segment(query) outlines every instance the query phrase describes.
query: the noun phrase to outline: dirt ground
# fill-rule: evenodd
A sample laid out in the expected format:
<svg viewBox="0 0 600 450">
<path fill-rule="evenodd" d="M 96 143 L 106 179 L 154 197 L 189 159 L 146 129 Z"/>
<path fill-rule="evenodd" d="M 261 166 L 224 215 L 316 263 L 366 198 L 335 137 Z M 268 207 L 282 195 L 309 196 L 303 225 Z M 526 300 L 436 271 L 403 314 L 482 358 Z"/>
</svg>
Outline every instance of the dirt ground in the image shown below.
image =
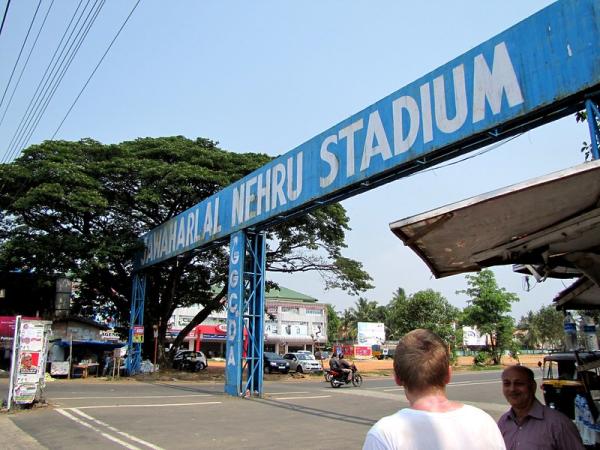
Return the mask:
<svg viewBox="0 0 600 450">
<path fill-rule="evenodd" d="M 224 382 L 224 375 L 225 361 L 220 361 L 210 360 L 207 369 L 200 372 L 193 373 L 169 369 L 156 373 L 135 375 L 134 379 L 148 381 L 205 381 Z M 393 359 L 378 360 L 370 359 L 368 360 L 355 360 L 354 362 L 361 373 L 368 376 L 391 376 L 393 368 Z M 323 374 L 302 374 L 290 373 L 286 375 L 282 374 L 264 374 L 264 380 L 289 380 L 321 378 Z M 531 367 L 537 366 L 537 362 L 543 360 L 544 355 L 523 355 L 520 359 L 520 363 Z M 459 357 L 455 370 L 467 370 L 472 367 L 473 361 L 473 357 Z M 502 363 L 505 365 L 517 364 L 517 361 L 507 358 L 503 358 Z M 327 366 L 327 361 L 323 361 L 326 368 Z M 106 378 L 98 378 L 98 380 L 106 380 Z"/>
</svg>

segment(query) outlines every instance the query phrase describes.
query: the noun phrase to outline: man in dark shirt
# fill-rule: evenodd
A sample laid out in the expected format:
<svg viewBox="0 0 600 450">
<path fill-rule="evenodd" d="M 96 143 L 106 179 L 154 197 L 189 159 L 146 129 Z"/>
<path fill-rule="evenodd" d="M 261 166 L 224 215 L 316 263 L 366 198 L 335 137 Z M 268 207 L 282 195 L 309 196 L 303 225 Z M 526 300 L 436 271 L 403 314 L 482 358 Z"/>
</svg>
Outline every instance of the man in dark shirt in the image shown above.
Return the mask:
<svg viewBox="0 0 600 450">
<path fill-rule="evenodd" d="M 498 425 L 505 441 L 507 450 L 529 449 L 552 450 L 584 450 L 578 430 L 569 418 L 557 410 L 544 406 L 535 398 L 536 384 L 533 371 L 523 366 L 512 366 L 504 370 L 502 377 L 502 387 L 504 396 L 512 408 L 499 419 Z"/>
<path fill-rule="evenodd" d="M 337 355 L 334 351 L 329 361 L 329 366 L 330 370 L 339 370 L 339 363 Z"/>
<path fill-rule="evenodd" d="M 345 359 L 343 354 L 340 354 L 339 359 L 339 364 L 340 368 L 344 373 L 344 377 L 347 379 L 352 380 L 352 367 L 350 363 Z"/>
</svg>

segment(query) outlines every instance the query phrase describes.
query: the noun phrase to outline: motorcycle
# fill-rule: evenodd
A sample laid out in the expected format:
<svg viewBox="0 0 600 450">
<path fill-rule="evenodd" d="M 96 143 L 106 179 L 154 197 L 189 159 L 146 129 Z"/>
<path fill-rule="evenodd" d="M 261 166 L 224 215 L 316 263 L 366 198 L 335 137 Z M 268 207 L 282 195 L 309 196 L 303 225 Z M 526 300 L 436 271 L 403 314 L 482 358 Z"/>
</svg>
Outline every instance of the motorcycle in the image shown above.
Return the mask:
<svg viewBox="0 0 600 450">
<path fill-rule="evenodd" d="M 345 373 L 341 370 L 331 369 L 329 370 L 331 387 L 338 388 L 345 384 L 352 383 L 356 387 L 360 387 L 363 381 L 361 376 L 358 372 L 356 367 L 354 364 L 351 366 L 352 374 L 352 379 L 350 379 L 347 373 Z"/>
</svg>

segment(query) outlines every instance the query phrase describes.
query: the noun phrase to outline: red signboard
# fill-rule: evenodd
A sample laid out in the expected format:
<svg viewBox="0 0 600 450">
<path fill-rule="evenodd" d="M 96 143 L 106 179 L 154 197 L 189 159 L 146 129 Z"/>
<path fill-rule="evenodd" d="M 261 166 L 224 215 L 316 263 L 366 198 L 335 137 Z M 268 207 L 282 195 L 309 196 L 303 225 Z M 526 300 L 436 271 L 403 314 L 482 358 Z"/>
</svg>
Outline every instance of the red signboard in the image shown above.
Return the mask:
<svg viewBox="0 0 600 450">
<path fill-rule="evenodd" d="M 16 316 L 0 316 L 0 337 L 8 337 L 13 338 L 15 329 Z M 39 319 L 38 317 L 34 317 L 22 316 L 22 319 L 33 320 Z"/>
</svg>

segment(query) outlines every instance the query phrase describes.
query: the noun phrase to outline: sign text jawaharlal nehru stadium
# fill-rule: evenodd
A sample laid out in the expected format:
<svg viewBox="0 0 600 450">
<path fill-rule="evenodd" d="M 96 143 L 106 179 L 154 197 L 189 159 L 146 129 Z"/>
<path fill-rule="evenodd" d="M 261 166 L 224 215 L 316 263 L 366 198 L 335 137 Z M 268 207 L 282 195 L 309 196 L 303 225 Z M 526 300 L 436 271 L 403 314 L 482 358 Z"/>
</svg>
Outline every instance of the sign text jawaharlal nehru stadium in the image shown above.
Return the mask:
<svg viewBox="0 0 600 450">
<path fill-rule="evenodd" d="M 563 0 L 553 4 L 495 37 L 341 122 L 147 233 L 143 238 L 147 249 L 136 263 L 139 269 L 225 237 L 241 229 L 266 223 L 317 202 L 327 202 L 337 194 L 399 169 L 433 152 L 450 151 L 469 137 L 488 132 L 507 122 L 527 119 L 600 84 L 599 17 L 600 6 L 594 1 Z M 401 57 L 403 47 L 399 45 L 395 57 Z M 377 67 L 385 71 L 385 61 L 380 61 Z"/>
</svg>

